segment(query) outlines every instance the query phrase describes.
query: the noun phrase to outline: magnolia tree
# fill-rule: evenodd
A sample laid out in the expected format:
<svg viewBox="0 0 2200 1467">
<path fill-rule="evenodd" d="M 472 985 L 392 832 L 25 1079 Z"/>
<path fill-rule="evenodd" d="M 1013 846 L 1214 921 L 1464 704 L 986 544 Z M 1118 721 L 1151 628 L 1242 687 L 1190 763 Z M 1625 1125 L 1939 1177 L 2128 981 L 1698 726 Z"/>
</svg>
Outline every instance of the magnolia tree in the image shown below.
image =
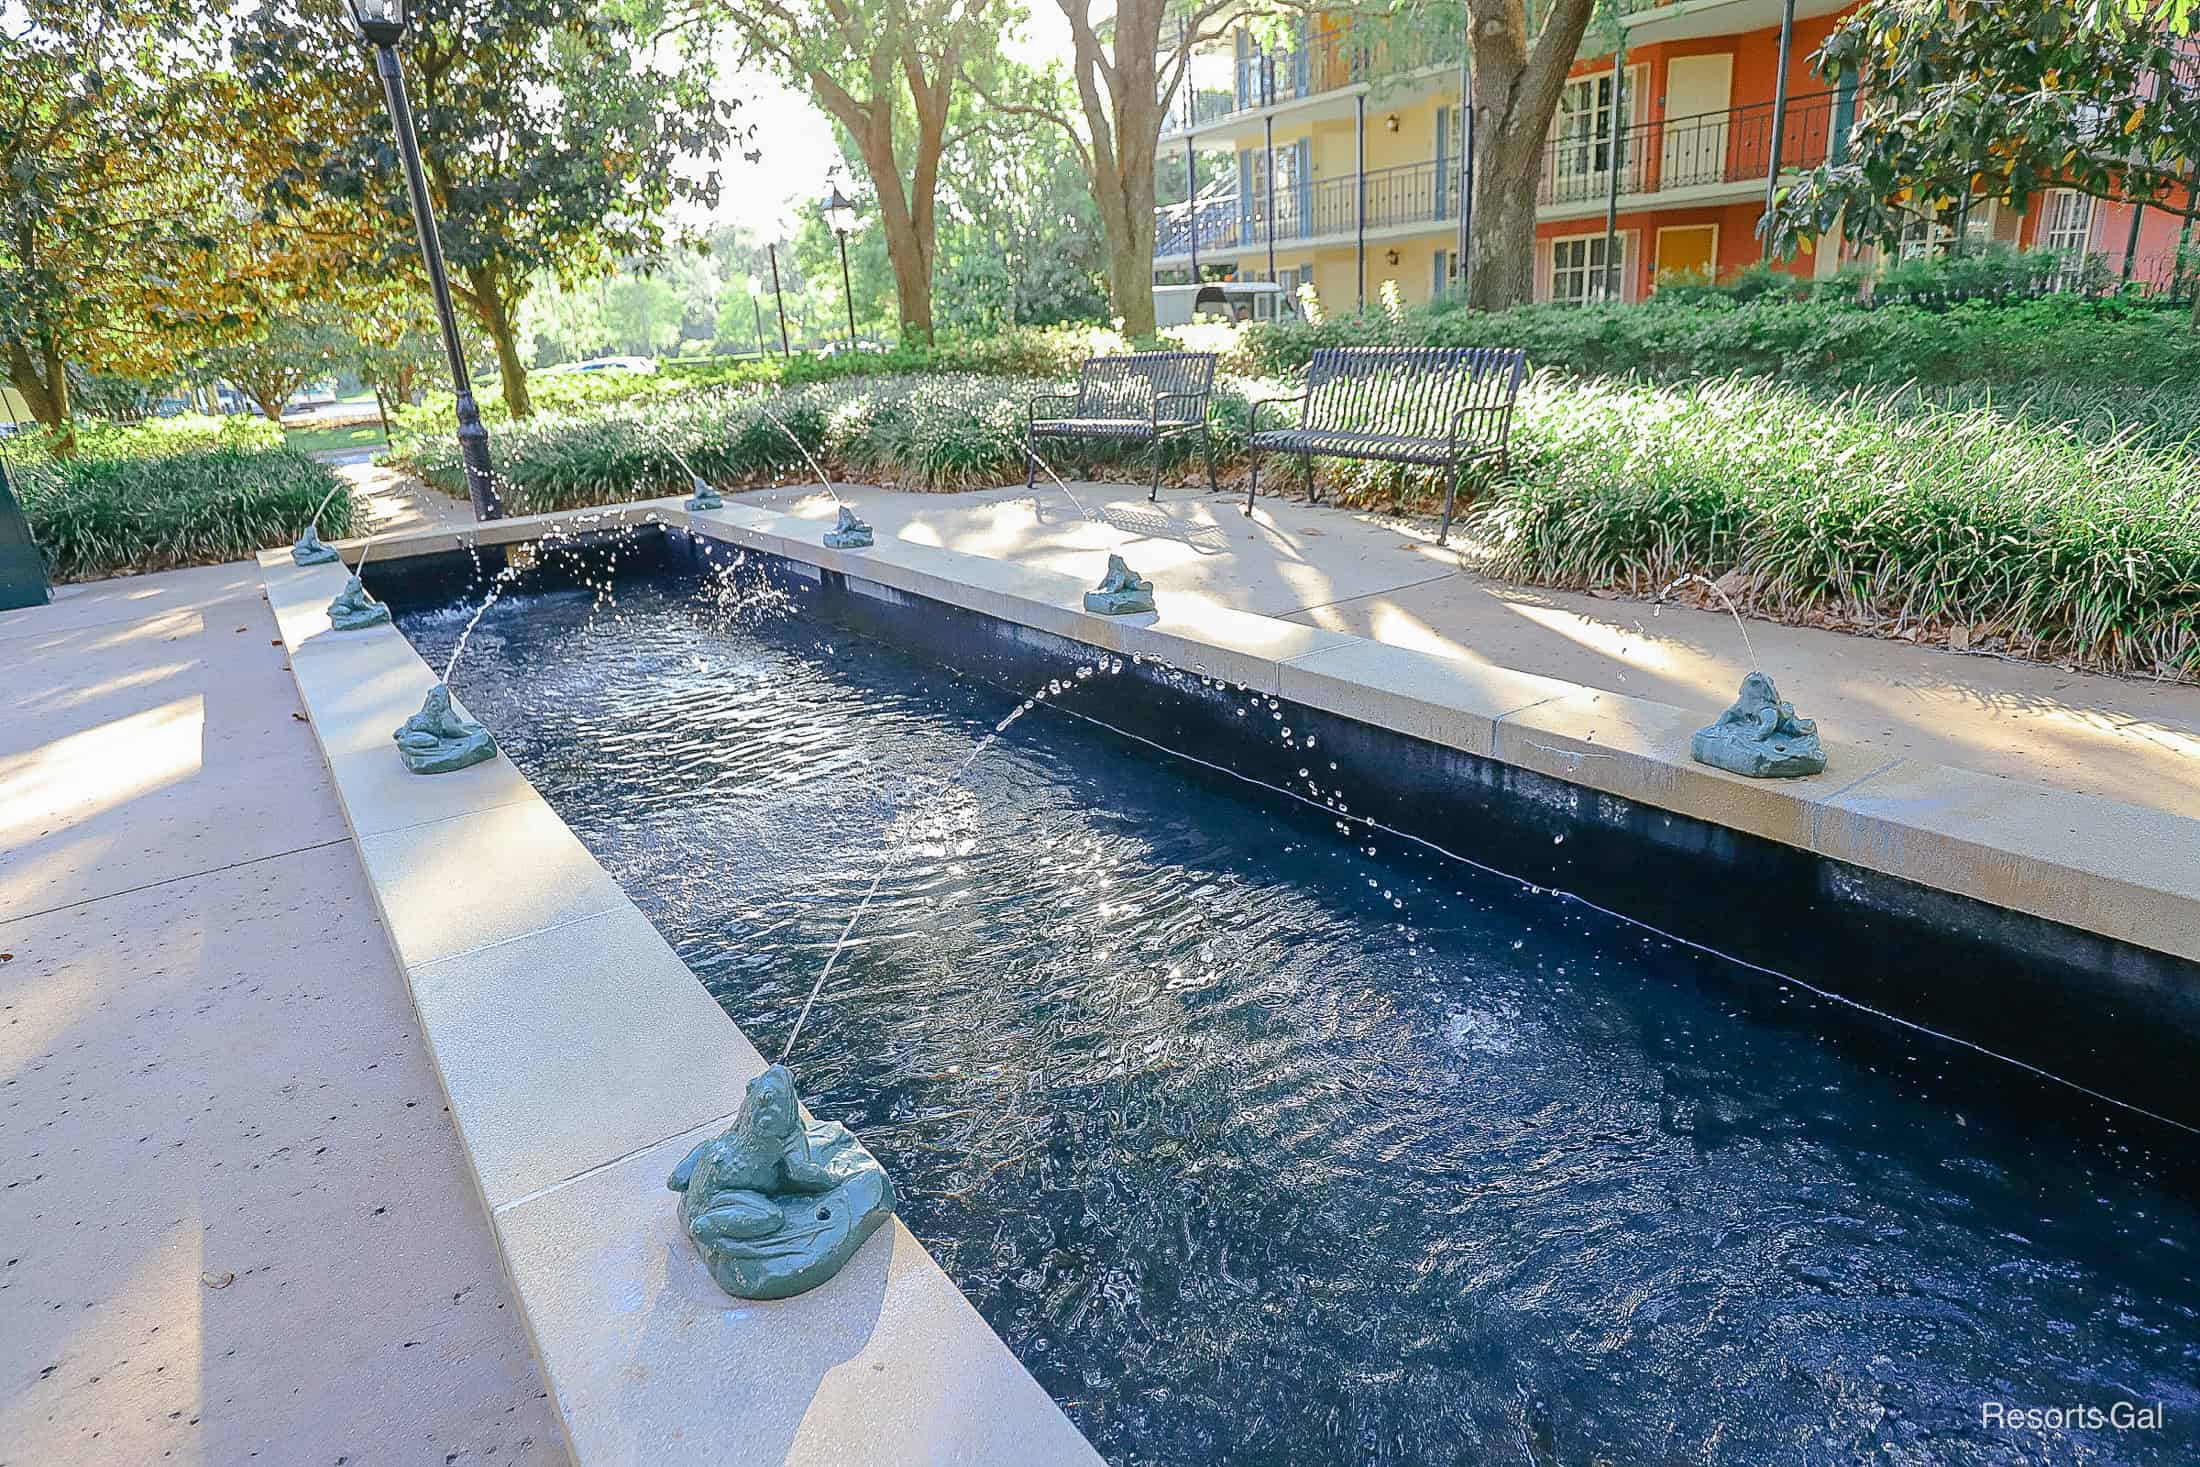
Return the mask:
<svg viewBox="0 0 2200 1467">
<path fill-rule="evenodd" d="M 1877 0 L 1840 22 L 1815 63 L 1828 79 L 1851 77 L 1868 100 L 1836 161 L 1812 170 L 1779 198 L 1772 222 L 1777 244 L 1790 250 L 1809 237 L 1836 234 L 1893 249 L 1906 226 L 1983 196 L 2020 209 L 2045 188 L 2073 188 L 2097 198 L 2180 209 L 2191 219 L 2194 166 L 2200 155 L 2200 80 L 2189 0 L 2098 0 L 2089 4 L 2000 3 L 1996 0 Z"/>
<path fill-rule="evenodd" d="M 733 105 L 714 96 L 713 37 L 707 14 L 633 0 L 418 0 L 404 58 L 425 167 L 457 298 L 495 345 L 506 409 L 520 418 L 531 412 L 518 323 L 519 307 L 536 279 L 576 280 L 609 270 L 623 257 L 660 254 L 674 234 L 667 222 L 677 205 L 716 206 L 719 152 L 733 139 Z M 346 266 L 386 279 L 420 276 L 410 205 L 372 60 L 327 0 L 266 0 L 244 20 L 235 55 L 254 104 L 247 122 L 260 139 L 257 197 L 268 222 L 296 237 L 323 240 L 344 252 Z"/>
<path fill-rule="evenodd" d="M 264 286 L 286 267 L 255 228 L 236 191 L 223 129 L 230 110 L 231 80 L 210 63 L 219 41 L 201 22 L 170 7 L 127 0 L 29 0 L 0 8 L 0 266 L 0 343 L 9 379 L 64 454 L 72 452 L 72 379 L 88 373 L 143 379 L 171 374 L 193 352 L 222 336 L 252 329 Z"/>
</svg>

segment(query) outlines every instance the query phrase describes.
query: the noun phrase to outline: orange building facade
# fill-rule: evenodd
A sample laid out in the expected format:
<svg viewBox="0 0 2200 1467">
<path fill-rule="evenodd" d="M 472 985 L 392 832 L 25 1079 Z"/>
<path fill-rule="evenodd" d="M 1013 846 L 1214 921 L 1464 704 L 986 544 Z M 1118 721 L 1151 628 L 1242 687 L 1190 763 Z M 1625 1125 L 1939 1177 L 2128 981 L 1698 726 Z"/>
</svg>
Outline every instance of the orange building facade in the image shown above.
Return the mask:
<svg viewBox="0 0 2200 1467">
<path fill-rule="evenodd" d="M 1237 278 L 1313 286 L 1328 309 L 1348 309 L 1391 290 L 1410 304 L 1444 292 L 1457 277 L 1460 76 L 1456 50 L 1421 42 L 1411 53 L 1320 20 L 1234 35 L 1229 51 L 1199 58 L 1162 146 L 1187 157 L 1227 148 L 1230 166 L 1189 169 L 1221 180 L 1157 212 L 1156 279 Z M 1811 60 L 1851 2 L 1795 0 L 1784 104 L 1778 98 L 1783 0 L 1621 0 L 1618 28 L 1591 29 L 1550 130 L 1539 186 L 1535 287 L 1537 300 L 1588 301 L 1606 296 L 1607 210 L 1615 209 L 1618 294 L 1641 301 L 1674 276 L 1729 275 L 1764 258 L 1759 227 L 1774 166 L 1785 178 L 1840 157 L 1860 103 L 1853 84 L 1828 84 Z M 1904 254 L 1946 247 L 1960 223 L 1968 239 L 2055 250 L 2121 274 L 2128 253 L 2136 279 L 2166 280 L 2186 229 L 2181 198 L 2145 210 L 2133 250 L 2130 207 L 2050 189 L 2018 211 L 1984 199 L 1957 215 L 1917 222 Z M 1802 276 L 1823 276 L 1875 253 L 1828 240 L 1777 265 Z"/>
</svg>

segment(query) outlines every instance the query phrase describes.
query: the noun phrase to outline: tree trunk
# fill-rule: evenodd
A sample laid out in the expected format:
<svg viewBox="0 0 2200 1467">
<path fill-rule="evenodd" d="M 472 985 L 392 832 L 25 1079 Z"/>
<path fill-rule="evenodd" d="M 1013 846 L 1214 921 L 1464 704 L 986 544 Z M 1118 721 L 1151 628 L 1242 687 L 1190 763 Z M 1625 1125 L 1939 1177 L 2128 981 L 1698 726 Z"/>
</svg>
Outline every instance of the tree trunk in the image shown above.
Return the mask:
<svg viewBox="0 0 2200 1467">
<path fill-rule="evenodd" d="M 1553 115 L 1594 6 L 1594 0 L 1554 0 L 1531 46 L 1523 0 L 1467 0 L 1475 38 L 1470 50 L 1471 87 L 1477 110 L 1475 162 L 1466 297 L 1469 306 L 1498 311 L 1533 299 L 1536 196 Z M 1614 130 L 1624 127 L 1624 117 L 1613 117 Z"/>
<path fill-rule="evenodd" d="M 1090 180 L 1103 234 L 1111 308 L 1124 334 L 1134 339 L 1150 337 L 1156 332 L 1152 293 L 1156 158 L 1159 136 L 1176 83 L 1164 95 L 1161 33 L 1167 0 L 1123 0 L 1115 9 L 1109 50 L 1104 48 L 1086 0 L 1057 0 L 1072 28 L 1073 71 L 1086 137 L 1078 146 Z M 1208 11 L 1190 20 L 1194 27 L 1213 14 Z M 1175 45 L 1167 64 L 1176 65 Z"/>
<path fill-rule="evenodd" d="M 50 451 L 57 458 L 73 457 L 76 447 L 73 430 L 73 415 L 66 372 L 56 343 L 49 337 L 35 359 L 21 339 L 11 335 L 7 339 L 9 381 L 24 399 L 35 420 L 54 435 Z"/>
<path fill-rule="evenodd" d="M 506 300 L 493 274 L 485 270 L 468 271 L 470 302 L 492 339 L 500 370 L 500 390 L 508 414 L 514 421 L 532 416 L 532 405 L 527 386 L 527 372 L 519 354 L 513 318 L 518 302 Z"/>
<path fill-rule="evenodd" d="M 1515 166 L 1506 168 L 1495 155 L 1510 149 L 1511 139 L 1504 150 L 1493 146 L 1477 164 L 1470 235 L 1470 263 L 1466 285 L 1466 301 L 1471 308 L 1495 311 L 1533 300 L 1537 182 L 1542 148 L 1533 148 L 1530 165 L 1524 175 L 1518 170 L 1518 158 L 1505 159 Z"/>
</svg>

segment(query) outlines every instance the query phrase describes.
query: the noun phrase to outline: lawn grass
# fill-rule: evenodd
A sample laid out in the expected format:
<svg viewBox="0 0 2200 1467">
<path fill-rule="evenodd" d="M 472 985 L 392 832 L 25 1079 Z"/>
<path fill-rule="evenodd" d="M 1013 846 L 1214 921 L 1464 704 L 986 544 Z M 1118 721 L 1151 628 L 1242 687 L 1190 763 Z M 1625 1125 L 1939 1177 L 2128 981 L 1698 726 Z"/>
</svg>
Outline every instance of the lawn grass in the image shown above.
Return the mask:
<svg viewBox="0 0 2200 1467">
<path fill-rule="evenodd" d="M 309 453 L 383 447 L 387 442 L 379 422 L 332 427 L 286 427 L 282 433 L 287 446 L 304 453 Z"/>
</svg>

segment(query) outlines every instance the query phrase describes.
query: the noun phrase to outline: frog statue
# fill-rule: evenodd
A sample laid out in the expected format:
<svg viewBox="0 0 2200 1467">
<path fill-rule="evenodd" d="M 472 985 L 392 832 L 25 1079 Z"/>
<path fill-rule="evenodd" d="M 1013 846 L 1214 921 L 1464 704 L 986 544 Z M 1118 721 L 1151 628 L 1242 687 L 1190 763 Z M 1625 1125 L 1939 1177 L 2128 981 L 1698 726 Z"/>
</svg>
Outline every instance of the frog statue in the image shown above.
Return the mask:
<svg viewBox="0 0 2200 1467">
<path fill-rule="evenodd" d="M 299 565 L 312 565 L 333 563 L 338 560 L 338 552 L 320 539 L 317 523 L 309 523 L 291 547 L 292 560 Z"/>
<path fill-rule="evenodd" d="M 823 543 L 827 548 L 844 549 L 871 547 L 874 543 L 874 528 L 858 518 L 845 504 L 839 508 L 835 529 L 823 535 Z"/>
<path fill-rule="evenodd" d="M 668 1177 L 667 1187 L 682 1194 L 678 1217 L 719 1287 L 739 1299 L 785 1299 L 820 1285 L 832 1277 L 896 1208 L 895 1189 L 885 1171 L 842 1124 L 804 1120 L 788 1068 L 775 1063 L 749 1082 L 742 1104 L 727 1131 L 696 1146 Z"/>
<path fill-rule="evenodd" d="M 390 623 L 392 618 L 388 605 L 375 599 L 365 590 L 361 578 L 355 574 L 348 578 L 344 588 L 332 599 L 327 608 L 327 615 L 332 629 L 340 631 L 355 630 Z"/>
<path fill-rule="evenodd" d="M 1713 723 L 1692 736 L 1691 753 L 1696 761 L 1743 776 L 1755 778 L 1792 778 L 1822 773 L 1827 761 L 1813 720 L 1797 718 L 1793 706 L 1780 700 L 1773 681 L 1755 670 L 1744 677 L 1738 700 Z"/>
<path fill-rule="evenodd" d="M 1156 611 L 1152 583 L 1134 573 L 1120 555 L 1111 553 L 1106 574 L 1097 587 L 1084 593 L 1084 609 L 1090 613 L 1109 616 L 1126 615 Z"/>
<path fill-rule="evenodd" d="M 695 512 L 721 509 L 725 503 L 718 491 L 699 475 L 691 471 L 690 476 L 693 493 L 682 505 L 685 510 Z"/>
<path fill-rule="evenodd" d="M 457 771 L 495 756 L 497 749 L 489 730 L 460 714 L 453 706 L 447 685 L 437 682 L 428 694 L 421 709 L 393 732 L 393 739 L 407 768 L 420 775 Z"/>
</svg>

